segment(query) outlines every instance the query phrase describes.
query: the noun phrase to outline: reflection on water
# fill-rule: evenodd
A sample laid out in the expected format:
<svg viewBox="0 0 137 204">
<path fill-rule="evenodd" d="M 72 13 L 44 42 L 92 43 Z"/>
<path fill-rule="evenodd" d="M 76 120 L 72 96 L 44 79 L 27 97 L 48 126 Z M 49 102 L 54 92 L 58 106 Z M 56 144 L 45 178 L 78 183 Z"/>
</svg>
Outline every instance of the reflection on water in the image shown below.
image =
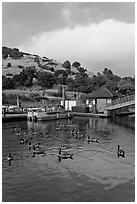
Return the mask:
<svg viewBox="0 0 137 204">
<path fill-rule="evenodd" d="M 134 129 L 135 127 L 135 115 L 130 115 L 128 116 L 123 116 L 119 117 L 117 116 L 112 119 L 111 118 L 111 122 L 115 122 L 117 124 L 122 126 L 126 126 L 126 127 Z"/>
<path fill-rule="evenodd" d="M 48 122 L 40 122 L 36 123 L 26 122 L 7 123 L 3 124 L 3 138 L 2 142 L 3 146 L 3 201 L 17 202 L 51 202 L 61 201 L 78 202 L 86 201 L 93 202 L 108 202 L 118 201 L 129 202 L 134 201 L 134 189 L 135 185 L 134 181 L 135 175 L 135 160 L 135 141 L 134 120 L 130 121 L 129 125 L 124 126 L 125 122 L 121 124 L 121 120 L 117 121 L 108 119 L 96 118 L 82 118 L 76 117 L 71 120 L 64 120 Z M 46 155 L 36 155 L 36 157 L 32 157 L 32 149 L 29 150 L 27 143 L 20 145 L 16 133 L 12 129 L 13 126 L 22 129 L 22 133 L 27 131 L 27 138 L 32 137 L 32 143 L 40 142 L 42 147 L 46 149 Z M 69 153 L 73 153 L 73 160 L 71 159 L 59 160 L 57 156 L 59 146 L 60 147 Z M 126 158 L 117 158 L 117 146 L 119 143 L 126 153 Z M 13 156 L 13 160 L 10 167 L 5 159 L 9 152 L 11 152 Z M 89 135 L 93 138 L 97 138 L 100 143 L 87 143 L 87 137 Z M 79 137 L 72 133 L 73 129 L 79 132 Z M 128 123 L 127 119 L 124 120 Z"/>
</svg>

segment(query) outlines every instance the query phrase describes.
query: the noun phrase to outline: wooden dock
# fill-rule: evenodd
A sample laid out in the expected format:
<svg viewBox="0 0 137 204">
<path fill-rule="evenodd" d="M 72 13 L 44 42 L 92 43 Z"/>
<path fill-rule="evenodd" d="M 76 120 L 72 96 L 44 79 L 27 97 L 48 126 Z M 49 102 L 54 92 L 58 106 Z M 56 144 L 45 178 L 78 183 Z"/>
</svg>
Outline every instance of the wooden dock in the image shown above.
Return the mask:
<svg viewBox="0 0 137 204">
<path fill-rule="evenodd" d="M 26 117 L 29 119 L 27 120 L 34 121 L 36 122 L 37 121 L 44 121 L 55 120 L 64 119 L 68 119 L 72 118 L 73 115 L 71 114 L 73 113 L 67 112 L 62 113 L 54 112 L 47 113 L 43 112 L 45 113 L 39 114 L 35 116 L 34 115 L 32 116 Z"/>
<path fill-rule="evenodd" d="M 83 113 L 77 112 L 73 112 L 73 116 L 77 116 L 86 117 L 109 117 L 105 114 L 101 114 L 91 113 Z"/>
<path fill-rule="evenodd" d="M 27 114 L 26 113 L 24 114 L 7 114 L 4 116 L 3 114 L 2 117 L 2 122 L 7 122 L 18 121 L 27 120 Z"/>
</svg>

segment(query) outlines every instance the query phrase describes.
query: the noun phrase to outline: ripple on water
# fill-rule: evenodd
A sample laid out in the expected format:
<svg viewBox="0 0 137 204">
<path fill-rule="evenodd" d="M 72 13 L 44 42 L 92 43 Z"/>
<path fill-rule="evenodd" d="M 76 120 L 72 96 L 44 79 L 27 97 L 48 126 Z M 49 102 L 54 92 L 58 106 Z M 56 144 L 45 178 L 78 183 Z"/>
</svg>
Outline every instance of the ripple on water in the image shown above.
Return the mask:
<svg viewBox="0 0 137 204">
<path fill-rule="evenodd" d="M 32 157 L 32 150 L 28 151 L 27 144 L 19 145 L 16 134 L 9 127 L 15 125 L 12 123 L 6 123 L 3 132 L 3 173 L 3 201 L 16 202 L 45 202 L 49 201 L 56 202 L 67 201 L 71 202 L 78 201 L 76 202 L 87 201 L 91 202 L 116 201 L 134 201 L 134 194 L 135 162 L 135 150 L 134 131 L 130 129 L 111 122 L 105 119 L 96 118 L 88 119 L 78 119 L 80 118 L 69 121 L 64 120 L 59 123 L 63 125 L 68 124 L 74 125 L 84 137 L 77 140 L 71 133 L 72 127 L 70 126 L 63 130 L 56 131 L 57 121 L 54 121 L 46 123 L 27 123 L 25 122 L 15 123 L 16 126 L 23 129 L 23 131 L 32 129 L 31 128 L 37 129 L 37 133 L 33 137 L 33 142 L 40 141 L 46 151 L 46 155 L 36 155 L 36 157 Z M 73 160 L 69 159 L 59 161 L 57 157 L 58 149 L 59 147 L 69 152 L 73 153 Z M 126 153 L 126 158 L 117 158 L 117 146 L 119 143 Z M 14 158 L 10 167 L 5 159 L 9 151 L 12 153 Z M 87 137 L 89 134 L 94 137 L 99 139 L 99 143 L 87 143 Z M 43 131 L 44 135 L 42 138 L 38 132 Z M 32 133 L 28 130 L 28 135 Z"/>
</svg>

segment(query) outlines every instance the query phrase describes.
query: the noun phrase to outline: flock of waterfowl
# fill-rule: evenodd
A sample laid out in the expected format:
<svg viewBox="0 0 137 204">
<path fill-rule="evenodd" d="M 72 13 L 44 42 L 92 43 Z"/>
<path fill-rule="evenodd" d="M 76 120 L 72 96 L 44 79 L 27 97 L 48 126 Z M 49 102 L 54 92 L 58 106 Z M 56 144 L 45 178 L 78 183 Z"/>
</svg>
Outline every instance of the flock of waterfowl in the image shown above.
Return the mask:
<svg viewBox="0 0 137 204">
<path fill-rule="evenodd" d="M 12 131 L 15 132 L 19 141 L 19 144 L 22 145 L 26 143 L 27 143 L 28 149 L 28 150 L 32 150 L 32 155 L 34 158 L 36 154 L 46 154 L 46 150 L 45 149 L 41 144 L 40 142 L 32 142 L 33 138 L 33 134 L 34 136 L 37 132 L 37 130 L 33 130 L 35 129 L 31 128 L 31 136 L 29 137 L 27 136 L 27 132 L 22 132 L 21 128 L 12 127 Z M 71 154 L 67 152 L 62 151 L 61 147 L 60 149 L 59 147 L 58 150 L 57 156 L 59 160 L 64 159 L 69 159 L 67 158 L 73 159 L 73 154 Z M 74 135 L 76 139 L 79 139 L 83 137 L 85 135 L 79 134 L 81 133 L 74 128 L 71 130 L 71 134 L 73 137 Z M 119 144 L 118 143 L 117 156 L 120 157 L 125 157 L 125 151 L 121 149 Z M 92 142 L 99 143 L 99 140 L 96 138 L 90 137 L 92 136 L 87 136 L 87 141 L 88 143 Z M 6 159 L 9 163 L 10 166 L 11 164 L 12 159 L 13 161 L 13 157 L 11 153 L 9 152 L 6 158 Z M 55 129 L 58 130 L 59 130 L 63 128 L 65 126 L 59 126 Z M 39 135 L 43 137 L 44 135 L 44 134 L 41 130 L 39 134 Z"/>
</svg>

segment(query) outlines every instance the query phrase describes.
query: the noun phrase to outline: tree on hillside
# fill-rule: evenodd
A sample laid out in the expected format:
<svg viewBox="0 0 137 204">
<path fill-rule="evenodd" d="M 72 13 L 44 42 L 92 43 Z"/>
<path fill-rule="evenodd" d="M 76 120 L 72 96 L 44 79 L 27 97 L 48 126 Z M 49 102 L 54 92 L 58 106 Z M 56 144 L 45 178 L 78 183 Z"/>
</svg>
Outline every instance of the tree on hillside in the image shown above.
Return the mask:
<svg viewBox="0 0 137 204">
<path fill-rule="evenodd" d="M 131 82 L 133 81 L 126 78 L 124 78 L 120 80 L 118 84 L 118 91 L 122 94 L 130 94 L 135 92 L 135 86 L 133 82 Z"/>
<path fill-rule="evenodd" d="M 66 69 L 66 73 L 69 75 L 71 74 L 71 64 L 68 60 L 64 62 L 62 66 Z"/>
<path fill-rule="evenodd" d="M 5 76 L 2 76 L 2 89 L 14 89 L 15 85 L 12 79 L 13 78 L 9 78 Z"/>
<path fill-rule="evenodd" d="M 2 56 L 4 60 L 5 59 L 8 57 L 8 53 L 4 53 Z"/>
<path fill-rule="evenodd" d="M 97 89 L 101 87 L 105 87 L 115 91 L 118 90 L 117 84 L 120 80 L 121 78 L 116 75 L 113 75 L 113 73 L 110 69 L 106 68 L 101 72 L 103 73 L 98 72 L 96 76 L 95 74 L 92 78 L 90 78 L 89 88 L 90 86 L 91 91 L 95 89 Z"/>
<path fill-rule="evenodd" d="M 37 72 L 35 66 L 28 66 L 30 67 L 25 67 L 27 68 L 23 69 L 24 78 L 26 75 L 26 80 L 25 85 L 29 87 L 31 87 L 33 85 L 32 81 L 33 83 L 33 78 L 36 78 L 36 74 Z"/>
<path fill-rule="evenodd" d="M 14 59 L 19 58 L 23 56 L 23 52 L 20 52 L 18 48 L 13 48 L 13 49 L 6 47 L 2 47 L 2 56 L 5 60 L 8 56 L 9 55 L 11 57 L 16 58 Z"/>
<path fill-rule="evenodd" d="M 71 65 L 74 66 L 76 68 L 78 68 L 82 65 L 80 63 L 76 61 L 77 62 L 75 62 Z"/>
<path fill-rule="evenodd" d="M 20 50 L 17 48 L 13 48 L 10 53 L 10 57 L 17 58 L 19 58 L 23 56 L 23 53 L 18 51 Z"/>
<path fill-rule="evenodd" d="M 54 75 L 51 74 L 46 72 L 38 72 L 37 74 L 37 78 L 38 84 L 42 86 L 43 87 L 48 88 L 52 88 L 55 82 L 55 78 Z"/>
<path fill-rule="evenodd" d="M 110 80 L 106 82 L 107 83 L 102 86 L 110 90 L 117 91 L 118 91 L 118 86 L 116 81 Z"/>
<path fill-rule="evenodd" d="M 72 77 L 68 77 L 66 81 L 67 87 L 68 85 L 68 90 L 71 91 L 75 91 L 75 81 Z"/>
<path fill-rule="evenodd" d="M 15 88 L 19 87 L 24 85 L 24 81 L 21 76 L 21 74 L 16 75 L 18 74 L 14 75 L 13 77 L 14 78 L 12 78 L 15 85 Z"/>
<path fill-rule="evenodd" d="M 88 73 L 85 73 L 86 71 L 87 70 L 81 67 L 80 69 L 79 67 L 79 72 L 76 76 L 74 82 L 74 86 L 76 91 L 82 92 L 85 93 L 89 93 L 90 92 L 89 85 L 89 78 L 87 74 Z"/>
<path fill-rule="evenodd" d="M 66 82 L 68 75 L 66 72 L 67 71 L 61 70 L 56 70 L 54 73 L 55 81 L 56 79 L 56 84 L 64 84 L 65 86 Z"/>
<path fill-rule="evenodd" d="M 65 68 L 70 68 L 71 66 L 71 64 L 68 60 L 64 62 L 62 66 Z"/>
<path fill-rule="evenodd" d="M 8 56 L 8 53 L 9 55 L 12 49 L 7 47 L 2 47 L 2 56 L 5 60 Z"/>
<path fill-rule="evenodd" d="M 15 75 L 13 77 L 13 81 L 15 85 L 15 87 L 24 86 L 31 87 L 33 84 L 33 78 L 37 78 L 36 77 L 37 72 L 35 66 L 29 66 L 31 67 L 27 67 L 22 70 L 23 71 L 19 73 L 21 74 Z"/>
<path fill-rule="evenodd" d="M 77 69 L 79 72 L 80 73 L 85 73 L 87 71 L 84 67 L 80 67 Z"/>
<path fill-rule="evenodd" d="M 90 86 L 91 80 L 86 72 L 86 69 L 82 67 L 79 67 L 78 70 L 79 71 L 76 75 L 74 80 L 72 77 L 69 77 L 67 80 L 68 89 L 72 91 L 76 91 L 86 93 L 92 92 L 90 91 L 92 90 Z"/>
<path fill-rule="evenodd" d="M 113 72 L 109 69 L 107 68 L 103 68 L 105 69 L 101 72 L 105 75 L 113 75 Z"/>
</svg>

